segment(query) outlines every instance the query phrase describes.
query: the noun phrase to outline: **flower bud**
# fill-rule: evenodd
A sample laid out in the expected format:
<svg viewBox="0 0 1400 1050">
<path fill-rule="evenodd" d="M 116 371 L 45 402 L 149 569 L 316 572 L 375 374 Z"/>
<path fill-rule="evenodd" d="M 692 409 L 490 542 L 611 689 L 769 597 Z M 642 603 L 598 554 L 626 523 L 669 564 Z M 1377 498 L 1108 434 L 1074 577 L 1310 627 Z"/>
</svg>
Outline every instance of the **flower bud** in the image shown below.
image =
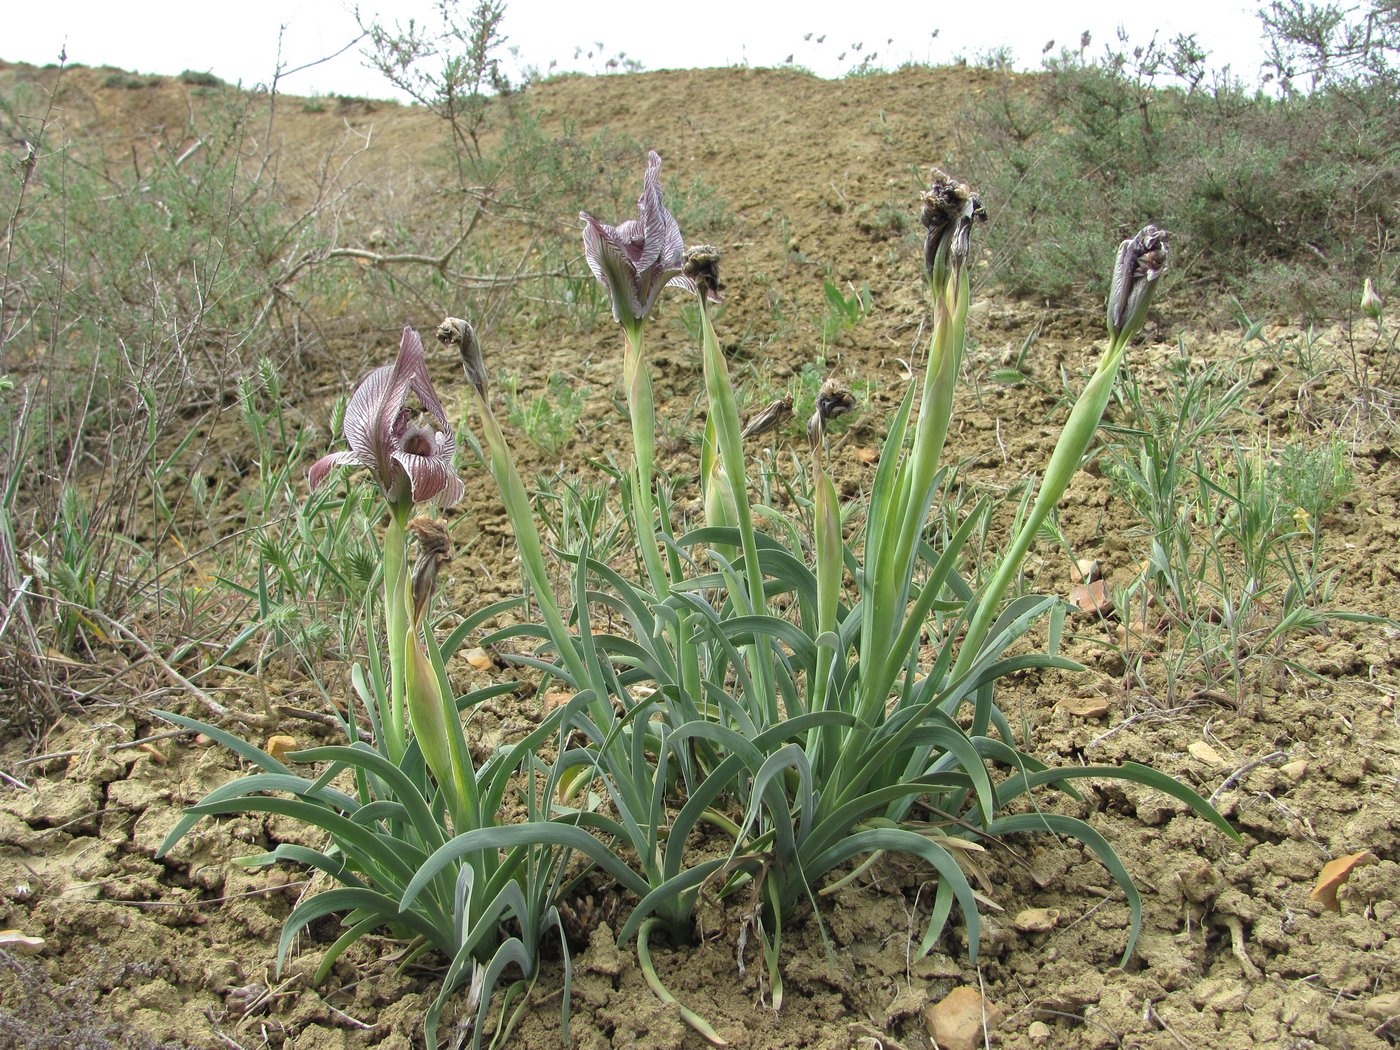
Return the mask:
<svg viewBox="0 0 1400 1050">
<path fill-rule="evenodd" d="M 739 514 L 734 490 L 720 458 L 716 456 L 713 462 L 704 488 L 703 503 L 706 524 L 710 527 L 737 527 L 739 519 Z"/>
<path fill-rule="evenodd" d="M 817 396 L 814 413 L 807 423 L 807 432 L 810 445 L 815 448 L 825 433 L 827 424 L 832 420 L 855 409 L 855 398 L 850 390 L 832 377 L 824 383 Z"/>
<path fill-rule="evenodd" d="M 456 347 L 461 355 L 466 376 L 477 393 L 484 401 L 487 397 L 488 385 L 488 377 L 478 342 L 473 329 L 469 322 L 462 318 L 446 317 L 437 330 L 437 339 L 445 345 Z"/>
<path fill-rule="evenodd" d="M 419 552 L 412 579 L 413 623 L 421 623 L 435 588 L 439 566 L 451 558 L 451 542 L 445 525 L 441 520 L 423 516 L 412 518 L 407 527 L 418 542 Z"/>
<path fill-rule="evenodd" d="M 1373 320 L 1380 320 L 1383 308 L 1383 301 L 1376 291 L 1371 278 L 1367 276 L 1364 280 L 1362 296 L 1360 302 L 1360 309 L 1363 315 Z"/>
<path fill-rule="evenodd" d="M 1137 333 L 1143 325 L 1157 282 L 1168 266 L 1167 233 L 1154 225 L 1150 224 L 1141 229 L 1134 237 L 1121 243 L 1118 251 L 1107 308 L 1108 329 L 1115 339 L 1125 341 Z"/>
<path fill-rule="evenodd" d="M 793 416 L 793 399 L 788 395 L 772 402 L 750 418 L 743 428 L 741 437 L 746 439 L 764 434 L 781 426 Z"/>
</svg>

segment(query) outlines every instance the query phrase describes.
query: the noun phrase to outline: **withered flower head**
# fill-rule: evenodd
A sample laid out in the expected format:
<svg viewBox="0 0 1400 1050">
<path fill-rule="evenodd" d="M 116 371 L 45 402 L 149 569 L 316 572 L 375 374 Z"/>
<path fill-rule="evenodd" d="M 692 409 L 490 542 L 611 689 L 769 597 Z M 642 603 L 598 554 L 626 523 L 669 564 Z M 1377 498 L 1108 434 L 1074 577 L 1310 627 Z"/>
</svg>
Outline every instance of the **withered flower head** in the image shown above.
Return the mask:
<svg viewBox="0 0 1400 1050">
<path fill-rule="evenodd" d="M 479 346 L 473 327 L 465 319 L 447 316 L 437 329 L 437 339 L 445 345 L 458 348 L 467 378 L 482 399 L 487 398 L 488 378 Z"/>
<path fill-rule="evenodd" d="M 421 622 L 434 591 L 439 567 L 451 559 L 451 541 L 443 521 L 425 516 L 417 516 L 408 523 L 407 528 L 418 542 L 419 552 L 412 578 L 412 591 L 414 611 L 413 620 L 415 624 Z"/>
<path fill-rule="evenodd" d="M 718 302 L 722 300 L 718 269 L 720 254 L 718 249 L 709 245 L 696 245 L 686 249 L 683 271 L 685 277 L 692 282 L 692 288 L 703 293 L 706 299 L 712 302 Z"/>
<path fill-rule="evenodd" d="M 793 416 L 793 398 L 788 395 L 772 402 L 750 418 L 743 428 L 740 436 L 745 439 L 763 434 L 780 427 Z"/>
<path fill-rule="evenodd" d="M 451 506 L 461 499 L 465 486 L 452 470 L 455 436 L 427 372 L 424 348 L 415 330 L 405 326 L 396 362 L 371 371 L 354 391 L 347 407 L 342 431 L 350 450 L 331 453 L 313 464 L 308 475 L 312 489 L 322 483 L 334 467 L 351 465 L 371 468 L 388 501 L 397 503 L 408 497 L 414 503 L 434 499 L 442 506 Z M 414 394 L 433 422 L 412 424 L 413 413 L 406 404 L 410 393 Z"/>
<path fill-rule="evenodd" d="M 1134 237 L 1123 241 L 1118 250 L 1107 307 L 1108 328 L 1114 337 L 1122 340 L 1130 338 L 1142 328 L 1158 280 L 1168 267 L 1169 255 L 1166 231 L 1150 223 L 1141 229 Z"/>
<path fill-rule="evenodd" d="M 855 409 L 855 398 L 850 389 L 833 377 L 826 380 L 817 395 L 814 412 L 807 424 L 809 443 L 814 447 L 819 443 L 830 421 Z"/>
<path fill-rule="evenodd" d="M 938 168 L 932 168 L 930 188 L 921 195 L 920 223 L 927 228 L 925 243 L 925 266 L 930 273 L 950 262 L 955 266 L 964 265 L 970 251 L 970 234 L 974 221 L 985 221 L 987 216 L 980 197 L 965 183 L 960 183 Z"/>
<path fill-rule="evenodd" d="M 639 217 L 614 226 L 602 222 L 586 211 L 578 213 L 584 224 L 583 237 L 586 258 L 596 279 L 608 289 L 611 297 L 614 319 L 629 329 L 634 328 L 649 315 L 663 287 L 676 284 L 694 290 L 693 284 L 681 272 L 684 261 L 684 243 L 677 221 L 663 203 L 660 176 L 661 159 L 655 151 L 649 151 L 643 191 L 638 201 Z"/>
</svg>

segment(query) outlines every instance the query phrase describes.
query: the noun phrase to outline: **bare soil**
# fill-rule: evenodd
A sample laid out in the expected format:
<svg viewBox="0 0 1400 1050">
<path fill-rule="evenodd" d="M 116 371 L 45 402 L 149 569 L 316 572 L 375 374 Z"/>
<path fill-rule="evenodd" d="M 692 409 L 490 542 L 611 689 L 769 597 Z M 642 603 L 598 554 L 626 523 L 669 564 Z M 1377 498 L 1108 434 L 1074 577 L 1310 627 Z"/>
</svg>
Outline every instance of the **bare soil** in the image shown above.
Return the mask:
<svg viewBox="0 0 1400 1050">
<path fill-rule="evenodd" d="M 979 963 L 969 963 L 959 927 L 926 959 L 913 958 L 930 894 L 930 872 L 889 860 L 823 903 L 822 924 L 809 915 L 784 940 L 785 1003 L 772 1011 L 758 958 L 740 952 L 735 917 L 713 913 L 698 946 L 656 952 L 667 985 L 736 1047 L 930 1047 L 922 1011 L 960 985 L 978 987 L 1001 1011 L 989 1037 L 999 1047 L 1323 1047 L 1346 1050 L 1395 1046 L 1400 1028 L 1400 730 L 1395 707 L 1400 640 L 1393 626 L 1341 623 L 1289 640 L 1279 655 L 1311 671 L 1252 671 L 1244 688 L 1204 681 L 1170 699 L 1150 656 L 1147 687 L 1127 679 L 1108 624 L 1078 618 L 1068 649 L 1089 671 L 1018 678 L 1000 701 L 1036 756 L 1053 763 L 1144 761 L 1210 795 L 1243 836 L 1236 844 L 1154 792 L 1102 782 L 1070 811 L 1088 819 L 1119 851 L 1145 897 L 1146 925 L 1135 956 L 1122 963 L 1129 911 L 1108 873 L 1076 843 L 1024 837 L 988 854 L 986 927 Z M 239 771 L 230 753 L 182 737 L 113 750 L 163 728 L 144 710 L 101 703 L 65 719 L 37 743 L 17 737 L 0 747 L 0 925 L 45 939 L 38 956 L 0 956 L 0 1022 L 0 1038 L 35 1047 L 72 1043 L 75 1016 L 121 1045 L 148 1041 L 185 1047 L 398 1048 L 419 1045 L 437 959 L 400 970 L 390 940 L 370 938 L 340 961 L 323 987 L 308 980 L 337 926 L 314 925 L 279 978 L 272 971 L 279 926 L 297 900 L 320 885 L 299 870 L 245 871 L 228 862 L 306 833 L 281 818 L 246 817 L 203 824 L 163 861 L 153 854 L 183 808 Z M 739 372 L 784 382 L 818 351 L 823 279 L 870 284 L 872 314 L 838 339 L 827 365 L 869 386 L 863 414 L 841 445 L 848 493 L 871 477 L 859 451 L 877 445 L 923 320 L 917 236 L 882 218 L 887 203 L 912 215 L 925 169 L 959 148 L 953 118 L 966 100 L 994 86 L 990 72 L 926 69 L 828 82 L 790 71 L 729 69 L 554 80 L 515 100 L 582 134 L 612 127 L 660 151 L 668 174 L 701 175 L 726 198 L 733 222 L 719 232 L 685 231 L 722 247 L 728 303 L 719 328 Z M 1361 412 L 1347 373 L 1347 330 L 1321 333 L 1328 370 L 1311 377 L 1276 359 L 1256 366 L 1241 436 L 1318 442 L 1338 432 L 1353 442 L 1357 490 L 1320 526 L 1336 584 L 1331 607 L 1393 615 L 1400 590 L 1400 478 L 1389 425 Z M 950 443 L 971 487 L 1005 493 L 1045 461 L 1064 407 L 1032 385 L 1002 386 L 988 378 L 1041 326 L 1025 370 L 1048 390 L 1091 367 L 1100 315 L 1004 302 L 982 288 L 973 307 L 966 373 Z M 644 983 L 631 949 L 613 938 L 631 903 L 601 887 L 576 906 L 572 1046 L 686 1048 L 705 1045 Z M 534 327 L 507 310 L 485 334 L 485 354 L 508 360 L 529 390 L 559 371 L 588 382 L 591 408 L 562 462 L 515 442 L 530 471 L 573 470 L 625 446 L 626 424 L 613 409 L 622 339 L 608 322 L 587 333 Z M 277 124 L 288 164 L 308 164 L 372 129 L 353 173 L 366 211 L 424 178 L 443 133 L 431 115 L 390 104 L 330 101 L 316 112 L 285 98 Z M 192 89 L 167 80 L 136 88 L 106 85 L 111 70 L 70 70 L 60 110 L 73 128 L 101 126 L 115 156 L 183 123 Z M 468 498 L 447 516 L 459 547 L 449 600 L 465 610 L 514 591 L 513 544 L 484 470 L 467 466 Z M 1131 577 L 1146 547 L 1099 471 L 1083 471 L 1059 512 L 1076 555 L 1098 557 L 1111 580 Z M 1235 330 L 1216 331 L 1168 290 L 1132 361 L 1145 383 L 1175 355 L 1214 361 L 1243 353 Z M 683 416 L 695 402 L 698 360 L 671 302 L 651 335 L 660 415 Z M 560 1045 L 560 961 L 549 963 L 511 1045 L 539 1050 Z M 229 683 L 219 699 L 253 717 L 268 694 L 275 715 L 256 729 L 314 739 L 319 728 L 275 713 L 297 682 Z M 332 393 L 393 351 L 388 332 L 350 333 L 318 386 Z M 483 750 L 533 724 L 537 701 L 529 694 L 499 702 L 475 727 Z M 1310 896 L 1324 863 L 1363 850 L 1372 855 L 1341 888 L 1335 912 Z M 694 448 L 683 441 L 661 448 L 685 509 L 694 501 Z M 1030 571 L 1036 588 L 1068 589 L 1066 554 L 1044 545 Z M 432 364 L 449 403 L 461 394 L 453 361 Z M 408 222 L 433 221 L 427 196 L 402 207 Z M 1102 699 L 1099 713 L 1070 714 L 1065 699 Z M 410 319 L 429 330 L 453 302 Z M 451 670 L 463 688 L 481 678 L 466 665 Z"/>
</svg>

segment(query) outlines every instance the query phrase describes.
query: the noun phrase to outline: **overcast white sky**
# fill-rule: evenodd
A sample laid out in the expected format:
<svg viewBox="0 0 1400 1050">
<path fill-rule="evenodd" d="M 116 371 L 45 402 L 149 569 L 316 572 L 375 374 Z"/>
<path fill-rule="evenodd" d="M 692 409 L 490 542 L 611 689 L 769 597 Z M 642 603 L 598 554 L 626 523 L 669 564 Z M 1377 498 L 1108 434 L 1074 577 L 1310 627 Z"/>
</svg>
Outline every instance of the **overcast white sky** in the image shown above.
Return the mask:
<svg viewBox="0 0 1400 1050">
<path fill-rule="evenodd" d="M 1091 31 L 1095 53 L 1123 27 L 1135 43 L 1192 31 L 1212 54 L 1212 66 L 1227 65 L 1251 83 L 1262 57 L 1256 4 L 1235 0 L 1174 0 L 1169 4 L 1126 4 L 1119 0 L 1063 0 L 1059 3 L 989 0 L 965 4 L 875 0 L 807 0 L 801 4 L 760 0 L 702 0 L 698 3 L 614 3 L 595 0 L 508 0 L 505 26 L 511 66 L 603 71 L 606 60 L 622 52 L 648 69 L 719 66 L 743 63 L 758 66 L 781 65 L 788 57 L 824 76 L 842 75 L 862 53 L 878 52 L 878 64 L 891 69 L 906 61 L 941 63 L 1009 46 L 1023 67 L 1036 67 L 1045 42 L 1077 46 L 1082 30 Z M 144 73 L 175 74 L 190 68 L 249 86 L 270 81 L 279 60 L 285 70 L 305 65 L 342 49 L 358 35 L 353 0 L 130 0 L 43 0 L 12 4 L 0 23 L 0 59 L 46 64 L 65 49 L 70 63 L 112 65 Z M 392 97 L 391 88 L 352 49 L 338 58 L 291 75 L 280 83 L 286 93 Z M 362 0 L 362 12 L 436 20 L 434 0 Z"/>
</svg>

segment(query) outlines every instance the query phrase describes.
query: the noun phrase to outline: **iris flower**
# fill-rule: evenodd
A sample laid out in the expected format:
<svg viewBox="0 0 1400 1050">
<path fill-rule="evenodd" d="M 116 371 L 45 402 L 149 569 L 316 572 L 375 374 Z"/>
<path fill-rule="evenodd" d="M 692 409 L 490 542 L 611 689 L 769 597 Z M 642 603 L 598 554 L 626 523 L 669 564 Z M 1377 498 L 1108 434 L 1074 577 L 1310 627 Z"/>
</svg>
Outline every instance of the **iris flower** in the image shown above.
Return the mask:
<svg viewBox="0 0 1400 1050">
<path fill-rule="evenodd" d="M 322 483 L 335 466 L 358 466 L 370 468 L 390 504 L 435 500 L 444 508 L 460 501 L 465 487 L 451 467 L 456 445 L 455 436 L 427 372 L 424 349 L 417 332 L 405 326 L 396 362 L 372 370 L 353 392 L 345 415 L 344 436 L 350 450 L 330 453 L 313 464 L 308 475 L 312 489 Z M 432 422 L 416 421 L 407 403 L 410 392 L 415 395 Z"/>
<path fill-rule="evenodd" d="M 643 191 L 638 201 L 639 218 L 626 220 L 616 227 L 602 222 L 587 212 L 580 212 L 586 257 L 594 276 L 610 291 L 614 319 L 634 331 L 650 313 L 663 287 L 673 284 L 695 292 L 695 283 L 683 274 L 685 248 L 677 221 L 663 203 L 660 177 L 661 157 L 654 151 L 649 151 Z"/>
</svg>

